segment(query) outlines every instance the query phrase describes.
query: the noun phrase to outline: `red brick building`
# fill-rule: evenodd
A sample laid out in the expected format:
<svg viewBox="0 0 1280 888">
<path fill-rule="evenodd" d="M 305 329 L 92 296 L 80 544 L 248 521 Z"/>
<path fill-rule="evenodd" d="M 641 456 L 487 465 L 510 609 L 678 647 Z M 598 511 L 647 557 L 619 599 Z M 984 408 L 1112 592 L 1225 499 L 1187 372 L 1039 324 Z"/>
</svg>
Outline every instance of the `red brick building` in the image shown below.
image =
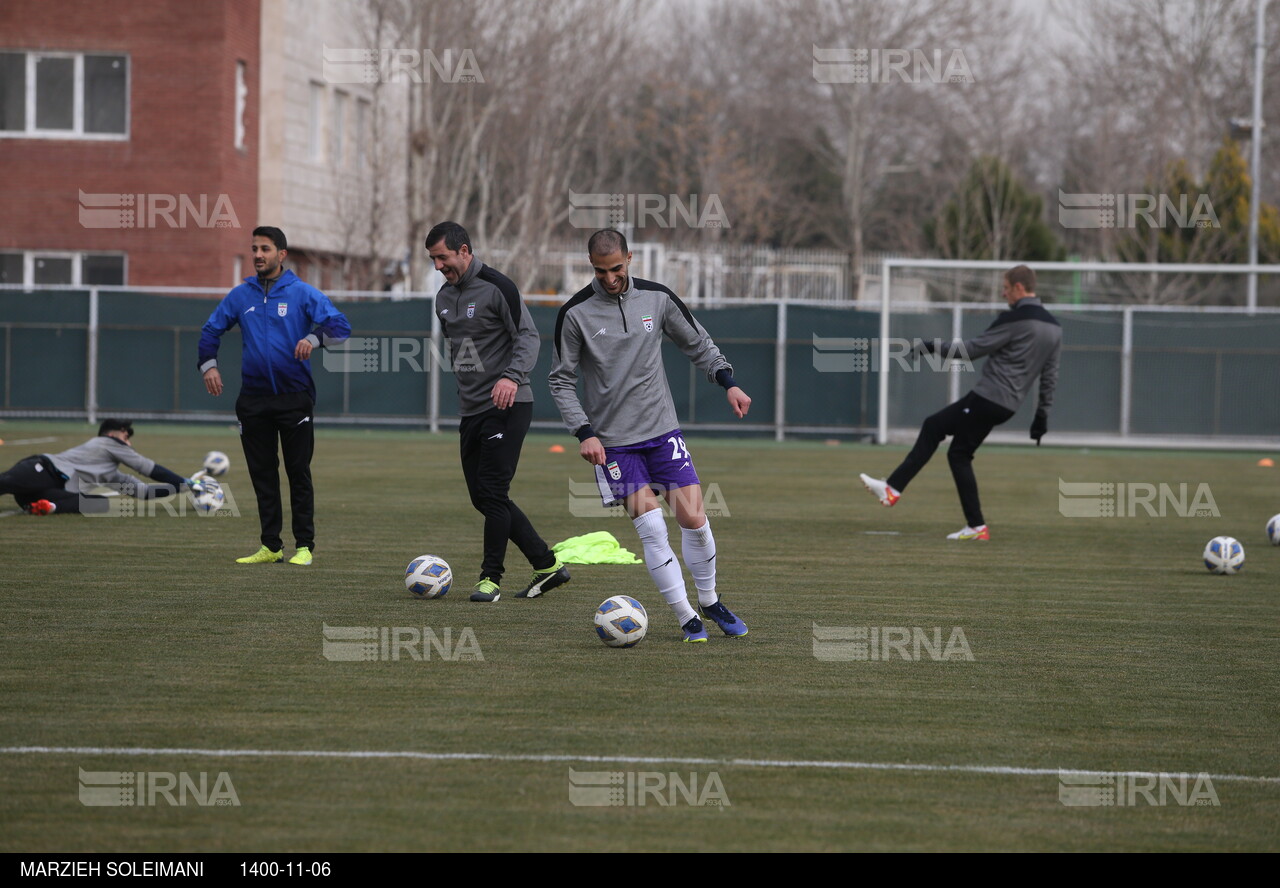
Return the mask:
<svg viewBox="0 0 1280 888">
<path fill-rule="evenodd" d="M 0 191 L 0 283 L 67 283 L 226 287 L 251 270 L 245 258 L 251 230 L 259 221 L 259 156 L 260 0 L 15 0 L 0 4 Z"/>
</svg>

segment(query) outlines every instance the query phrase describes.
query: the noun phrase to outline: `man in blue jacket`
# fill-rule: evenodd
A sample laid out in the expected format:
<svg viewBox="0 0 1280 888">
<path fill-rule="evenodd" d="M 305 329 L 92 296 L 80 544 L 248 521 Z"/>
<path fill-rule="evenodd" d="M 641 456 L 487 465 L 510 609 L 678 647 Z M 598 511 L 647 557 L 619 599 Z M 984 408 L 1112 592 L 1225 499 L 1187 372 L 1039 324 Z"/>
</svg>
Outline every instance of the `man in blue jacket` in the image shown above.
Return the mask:
<svg viewBox="0 0 1280 888">
<path fill-rule="evenodd" d="M 217 365 L 217 352 L 223 333 L 239 323 L 243 337 L 242 386 L 236 405 L 243 450 L 257 500 L 261 527 L 261 548 L 252 555 L 237 559 L 237 563 L 273 563 L 283 561 L 282 512 L 277 451 L 282 451 L 290 487 L 292 528 L 297 549 L 289 564 L 311 565 L 314 546 L 314 501 L 310 465 L 314 447 L 313 417 L 316 392 L 308 361 L 314 348 L 346 340 L 351 326 L 325 295 L 283 267 L 288 245 L 282 230 L 264 225 L 253 230 L 252 249 L 257 276 L 247 278 L 222 300 L 202 329 L 197 360 L 208 392 L 219 397 L 224 387 Z"/>
</svg>

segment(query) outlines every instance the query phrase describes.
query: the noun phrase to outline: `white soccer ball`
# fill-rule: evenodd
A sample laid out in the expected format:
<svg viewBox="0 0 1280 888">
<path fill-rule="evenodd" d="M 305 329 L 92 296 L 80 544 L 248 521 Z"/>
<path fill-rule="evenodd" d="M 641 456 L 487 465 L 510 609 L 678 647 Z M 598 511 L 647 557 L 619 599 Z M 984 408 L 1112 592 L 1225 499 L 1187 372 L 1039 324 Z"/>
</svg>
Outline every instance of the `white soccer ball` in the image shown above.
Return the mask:
<svg viewBox="0 0 1280 888">
<path fill-rule="evenodd" d="M 225 495 L 220 486 L 206 482 L 201 493 L 190 492 L 194 507 L 200 514 L 213 514 L 225 504 Z"/>
<path fill-rule="evenodd" d="M 407 589 L 418 597 L 429 599 L 443 597 L 452 586 L 452 574 L 450 566 L 441 558 L 431 555 L 422 555 L 411 561 L 405 572 L 405 584 Z"/>
<path fill-rule="evenodd" d="M 641 641 L 647 633 L 648 619 L 647 613 L 643 605 L 635 599 L 623 594 L 606 599 L 599 607 L 594 615 L 595 632 L 605 644 L 611 647 L 626 648 L 633 647 Z"/>
<path fill-rule="evenodd" d="M 1280 546 L 1280 513 L 1270 519 L 1267 524 L 1267 534 L 1272 544 L 1276 546 Z"/>
<path fill-rule="evenodd" d="M 205 456 L 203 464 L 204 470 L 209 474 L 216 477 L 220 477 L 224 475 L 229 471 L 230 463 L 228 456 L 224 453 L 217 451 L 212 451 Z"/>
<path fill-rule="evenodd" d="M 1235 539 L 1227 536 L 1221 536 L 1211 539 L 1205 549 L 1203 556 L 1205 565 L 1212 573 L 1222 575 L 1230 575 L 1235 574 L 1244 567 L 1245 555 L 1242 545 Z"/>
</svg>

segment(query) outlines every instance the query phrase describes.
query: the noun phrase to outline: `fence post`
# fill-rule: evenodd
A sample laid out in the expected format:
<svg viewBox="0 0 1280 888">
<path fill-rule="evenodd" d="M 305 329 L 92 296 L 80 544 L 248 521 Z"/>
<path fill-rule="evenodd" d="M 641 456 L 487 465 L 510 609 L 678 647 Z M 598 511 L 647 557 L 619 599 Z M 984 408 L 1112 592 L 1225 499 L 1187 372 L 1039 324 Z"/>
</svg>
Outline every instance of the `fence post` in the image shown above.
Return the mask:
<svg viewBox="0 0 1280 888">
<path fill-rule="evenodd" d="M 1120 434 L 1123 439 L 1129 437 L 1131 429 L 1133 340 L 1133 309 L 1130 305 L 1122 310 L 1122 335 L 1120 381 Z"/>
<path fill-rule="evenodd" d="M 441 338 L 442 333 L 438 316 L 435 310 L 435 298 L 434 294 L 427 300 L 431 316 L 431 333 L 432 353 L 429 359 L 430 365 L 428 391 L 428 410 L 429 430 L 433 433 L 439 432 L 440 394 L 440 376 L 441 372 L 440 361 L 437 356 L 443 357 Z"/>
<path fill-rule="evenodd" d="M 98 423 L 98 373 L 99 351 L 99 290 L 92 286 L 89 291 L 89 307 L 87 351 L 86 413 L 89 424 Z"/>
<path fill-rule="evenodd" d="M 954 403 L 960 399 L 960 375 L 962 368 L 953 361 L 948 368 L 949 375 L 948 386 L 949 402 Z M 963 308 L 959 305 L 954 305 L 952 311 L 952 326 L 951 337 L 953 341 L 961 339 L 963 334 L 962 321 Z"/>
<path fill-rule="evenodd" d="M 877 431 L 876 442 L 882 445 L 887 444 L 888 423 L 889 367 L 889 355 L 885 344 L 889 341 L 890 329 L 890 282 L 892 267 L 891 261 L 887 259 L 882 262 L 881 285 L 881 300 L 879 366 L 877 418 Z"/>
<path fill-rule="evenodd" d="M 786 357 L 788 330 L 788 306 L 784 300 L 777 304 L 777 323 L 775 345 L 775 441 L 783 441 L 785 437 L 784 432 L 786 413 L 786 387 L 787 383 L 786 364 Z"/>
</svg>

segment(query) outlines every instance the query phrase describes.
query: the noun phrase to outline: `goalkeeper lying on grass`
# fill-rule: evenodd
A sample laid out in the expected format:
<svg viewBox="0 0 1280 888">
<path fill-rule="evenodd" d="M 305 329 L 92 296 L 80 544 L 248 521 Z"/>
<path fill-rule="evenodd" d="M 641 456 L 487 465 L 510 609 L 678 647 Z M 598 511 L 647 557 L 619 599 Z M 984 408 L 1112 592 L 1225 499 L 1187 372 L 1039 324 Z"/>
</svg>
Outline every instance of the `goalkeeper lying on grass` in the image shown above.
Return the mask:
<svg viewBox="0 0 1280 888">
<path fill-rule="evenodd" d="M 0 475 L 0 495 L 11 494 L 29 515 L 65 514 L 105 514 L 109 509 L 110 497 L 90 492 L 104 486 L 139 499 L 165 498 L 187 488 L 197 495 L 214 482 L 204 477 L 184 478 L 136 452 L 130 443 L 133 433 L 131 421 L 108 419 L 101 423 L 97 436 L 74 448 L 55 454 L 39 454 L 25 458 Z M 160 483 L 152 486 L 119 470 L 122 464 Z"/>
</svg>

